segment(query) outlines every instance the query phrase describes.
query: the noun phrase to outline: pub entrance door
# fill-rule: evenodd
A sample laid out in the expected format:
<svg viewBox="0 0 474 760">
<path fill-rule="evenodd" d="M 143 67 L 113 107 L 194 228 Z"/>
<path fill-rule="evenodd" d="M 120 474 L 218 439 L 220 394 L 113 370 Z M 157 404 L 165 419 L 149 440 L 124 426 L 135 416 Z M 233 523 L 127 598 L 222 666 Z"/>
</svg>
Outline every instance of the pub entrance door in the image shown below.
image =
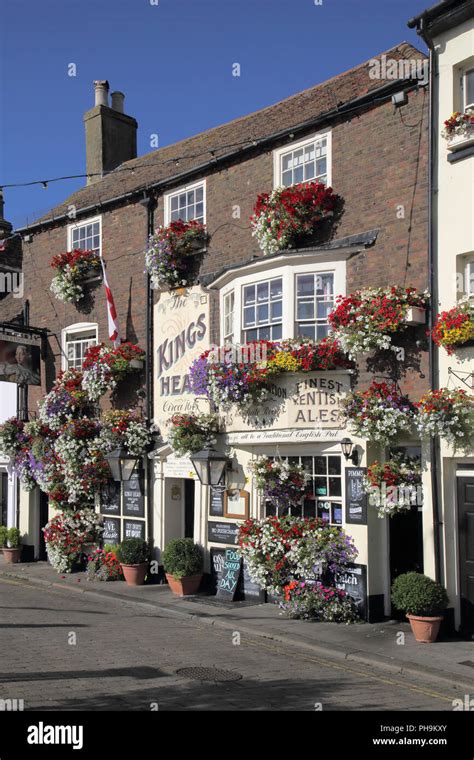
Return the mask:
<svg viewBox="0 0 474 760">
<path fill-rule="evenodd" d="M 8 514 L 8 473 L 1 471 L 0 496 L 0 525 L 7 526 Z"/>
<path fill-rule="evenodd" d="M 458 525 L 459 559 L 459 569 L 461 600 L 461 629 L 466 632 L 473 633 L 474 629 L 474 475 L 457 477 Z"/>
<path fill-rule="evenodd" d="M 191 479 L 185 479 L 184 482 L 184 538 L 194 538 L 194 527 L 195 505 L 195 481 Z"/>
</svg>

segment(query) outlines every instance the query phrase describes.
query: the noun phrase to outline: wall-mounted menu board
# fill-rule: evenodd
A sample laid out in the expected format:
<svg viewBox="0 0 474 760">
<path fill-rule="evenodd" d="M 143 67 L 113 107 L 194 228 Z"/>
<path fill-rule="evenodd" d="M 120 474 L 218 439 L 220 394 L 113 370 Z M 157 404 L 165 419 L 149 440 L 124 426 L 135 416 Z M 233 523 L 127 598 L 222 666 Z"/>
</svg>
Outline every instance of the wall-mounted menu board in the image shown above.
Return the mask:
<svg viewBox="0 0 474 760">
<path fill-rule="evenodd" d="M 120 483 L 110 479 L 107 484 L 102 488 L 100 496 L 100 512 L 103 514 L 120 514 Z"/>
<path fill-rule="evenodd" d="M 363 483 L 367 470 L 362 467 L 352 467 L 345 470 L 346 498 L 345 512 L 346 514 L 346 523 L 367 525 L 367 516 L 368 494 L 365 492 Z"/>
<path fill-rule="evenodd" d="M 105 517 L 103 523 L 104 530 L 102 536 L 102 540 L 104 544 L 116 544 L 120 543 L 121 538 L 120 533 L 120 524 L 121 522 L 119 518 Z"/>
<path fill-rule="evenodd" d="M 134 473 L 133 474 L 129 481 L 124 481 L 123 486 L 123 514 L 128 516 L 139 517 L 144 517 L 144 479 L 142 470 Z"/>
<path fill-rule="evenodd" d="M 217 489 L 210 487 L 210 516 L 222 517 L 224 514 L 224 489 Z"/>
<path fill-rule="evenodd" d="M 145 522 L 136 520 L 125 519 L 123 522 L 124 538 L 136 538 L 145 539 Z"/>
</svg>

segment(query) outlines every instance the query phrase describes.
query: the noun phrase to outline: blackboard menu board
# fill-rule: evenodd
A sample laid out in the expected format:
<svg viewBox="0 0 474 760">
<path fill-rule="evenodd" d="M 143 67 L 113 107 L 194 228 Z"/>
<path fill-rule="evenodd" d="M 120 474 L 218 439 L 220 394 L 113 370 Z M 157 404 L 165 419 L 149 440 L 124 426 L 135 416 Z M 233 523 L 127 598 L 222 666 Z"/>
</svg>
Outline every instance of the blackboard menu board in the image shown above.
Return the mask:
<svg viewBox="0 0 474 760">
<path fill-rule="evenodd" d="M 124 538 L 136 538 L 145 539 L 145 521 L 124 520 Z"/>
<path fill-rule="evenodd" d="M 116 544 L 120 543 L 120 519 L 108 517 L 105 517 L 103 522 L 104 530 L 102 536 L 102 540 L 104 544 Z"/>
<path fill-rule="evenodd" d="M 240 576 L 241 570 L 242 559 L 239 553 L 236 549 L 227 549 L 225 552 L 224 563 L 222 573 L 217 585 L 217 598 L 226 599 L 231 602 L 235 597 Z"/>
<path fill-rule="evenodd" d="M 103 514 L 120 514 L 120 482 L 109 480 L 108 482 L 101 491 L 100 498 L 100 512 Z"/>
<path fill-rule="evenodd" d="M 227 522 L 210 522 L 208 524 L 208 542 L 219 543 L 234 545 L 237 544 L 239 530 L 239 526 L 235 523 Z"/>
<path fill-rule="evenodd" d="M 342 589 L 354 599 L 358 607 L 359 613 L 362 619 L 366 619 L 367 615 L 367 567 L 364 565 L 354 564 L 345 572 L 336 575 L 335 582 L 337 587 Z"/>
<path fill-rule="evenodd" d="M 368 495 L 365 491 L 363 485 L 364 478 L 366 474 L 366 468 L 358 467 L 354 467 L 345 469 L 346 491 L 346 523 L 367 525 L 367 513 Z"/>
<path fill-rule="evenodd" d="M 210 515 L 213 516 L 222 517 L 224 514 L 224 493 L 223 489 L 218 489 L 210 488 Z"/>
<path fill-rule="evenodd" d="M 225 549 L 216 548 L 215 546 L 210 549 L 210 554 L 211 564 L 210 568 L 211 572 L 211 585 L 212 591 L 217 592 L 217 587 L 223 571 L 225 558 Z"/>
<path fill-rule="evenodd" d="M 129 481 L 124 481 L 123 486 L 123 514 L 135 517 L 144 517 L 144 480 L 142 472 L 134 472 Z"/>
<path fill-rule="evenodd" d="M 238 597 L 245 600 L 250 599 L 257 599 L 263 603 L 265 600 L 265 592 L 258 584 L 251 580 L 248 570 L 247 564 L 244 558 L 242 565 L 242 571 L 240 576 L 240 580 L 238 588 Z"/>
</svg>

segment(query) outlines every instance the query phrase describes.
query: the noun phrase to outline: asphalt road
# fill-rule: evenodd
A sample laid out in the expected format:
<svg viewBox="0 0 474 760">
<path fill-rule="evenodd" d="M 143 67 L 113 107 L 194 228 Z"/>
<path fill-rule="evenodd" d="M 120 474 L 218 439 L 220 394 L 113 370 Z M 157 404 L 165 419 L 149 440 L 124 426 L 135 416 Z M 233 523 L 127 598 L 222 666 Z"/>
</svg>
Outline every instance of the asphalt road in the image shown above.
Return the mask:
<svg viewBox="0 0 474 760">
<path fill-rule="evenodd" d="M 435 711 L 452 710 L 453 699 L 465 696 L 445 686 L 435 687 L 418 679 L 392 675 L 353 664 L 330 660 L 264 640 L 221 629 L 164 612 L 156 612 L 108 599 L 85 597 L 78 593 L 31 586 L 26 582 L 0 579 L 0 650 L 1 654 L 0 699 L 23 700 L 24 710 L 222 710 L 327 711 L 424 710 Z M 227 672 L 228 681 L 201 681 L 176 672 L 183 668 L 216 668 Z"/>
</svg>

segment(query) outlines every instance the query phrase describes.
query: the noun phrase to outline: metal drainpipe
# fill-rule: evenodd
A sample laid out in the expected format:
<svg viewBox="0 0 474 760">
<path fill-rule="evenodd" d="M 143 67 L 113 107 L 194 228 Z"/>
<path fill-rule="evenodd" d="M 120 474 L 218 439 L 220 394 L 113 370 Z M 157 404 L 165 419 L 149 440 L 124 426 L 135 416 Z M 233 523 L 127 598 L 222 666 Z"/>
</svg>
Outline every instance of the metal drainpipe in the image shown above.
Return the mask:
<svg viewBox="0 0 474 760">
<path fill-rule="evenodd" d="M 437 73 L 436 56 L 433 41 L 426 30 L 424 20 L 422 18 L 417 32 L 425 41 L 429 49 L 429 74 L 430 78 L 429 87 L 429 167 L 428 190 L 428 240 L 430 291 L 429 327 L 430 331 L 433 327 L 437 311 L 438 291 L 433 247 L 434 231 L 433 208 L 432 197 L 433 193 L 435 165 L 434 156 L 434 131 L 435 127 L 433 118 L 434 110 L 434 84 Z M 438 438 L 432 437 L 430 442 L 432 509 L 434 540 L 435 580 L 440 582 L 441 570 L 441 551 L 440 532 L 442 524 L 439 518 L 439 496 L 438 465 L 440 461 L 440 446 Z M 429 343 L 429 373 L 431 390 L 436 390 L 438 386 L 438 349 L 430 338 Z"/>
<path fill-rule="evenodd" d="M 153 406 L 153 291 L 151 287 L 151 278 L 147 272 L 146 279 L 146 351 L 147 355 L 146 360 L 146 414 L 148 422 L 152 422 L 154 413 Z M 151 490 L 150 464 L 150 460 L 146 458 L 147 480 L 147 519 L 148 531 L 147 540 L 150 546 L 152 545 L 153 529 L 153 502 Z M 156 199 L 150 194 L 145 197 L 140 203 L 147 210 L 146 233 L 146 246 L 150 236 L 154 231 L 154 211 L 156 207 Z"/>
</svg>

